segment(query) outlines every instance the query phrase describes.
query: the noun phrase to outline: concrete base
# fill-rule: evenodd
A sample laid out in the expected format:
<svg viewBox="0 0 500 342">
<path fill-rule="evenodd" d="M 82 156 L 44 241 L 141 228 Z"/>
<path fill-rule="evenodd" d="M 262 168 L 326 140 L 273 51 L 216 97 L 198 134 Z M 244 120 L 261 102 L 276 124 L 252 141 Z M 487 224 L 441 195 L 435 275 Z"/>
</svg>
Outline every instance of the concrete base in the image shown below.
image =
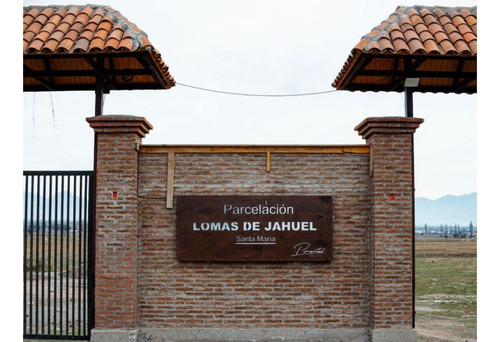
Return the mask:
<svg viewBox="0 0 500 342">
<path fill-rule="evenodd" d="M 200 328 L 184 329 L 180 328 L 176 329 L 166 329 L 145 328 L 140 329 L 138 342 L 193 342 L 197 341 L 212 342 L 221 342 L 225 341 L 238 342 L 259 342 L 282 341 L 333 342 L 344 342 L 348 341 L 357 342 L 366 342 L 369 338 L 369 331 L 366 329 L 218 329 Z"/>
<path fill-rule="evenodd" d="M 131 330 L 105 329 L 107 330 L 91 329 L 91 342 L 138 342 L 138 330 Z"/>
<path fill-rule="evenodd" d="M 381 329 L 379 330 L 373 330 L 371 333 L 371 342 L 399 342 L 403 341 L 408 342 L 417 342 L 417 331 L 414 329 L 402 329 L 398 330 L 388 329 Z"/>
<path fill-rule="evenodd" d="M 92 329 L 91 334 L 91 342 L 214 342 L 272 342 L 276 341 L 305 342 L 386 342 L 417 342 L 417 336 L 416 329 L 404 329 L 394 330 L 385 329 L 369 331 L 368 329 L 243 329 L 175 328 L 169 329 L 143 328 L 139 330 L 106 330 Z"/>
</svg>

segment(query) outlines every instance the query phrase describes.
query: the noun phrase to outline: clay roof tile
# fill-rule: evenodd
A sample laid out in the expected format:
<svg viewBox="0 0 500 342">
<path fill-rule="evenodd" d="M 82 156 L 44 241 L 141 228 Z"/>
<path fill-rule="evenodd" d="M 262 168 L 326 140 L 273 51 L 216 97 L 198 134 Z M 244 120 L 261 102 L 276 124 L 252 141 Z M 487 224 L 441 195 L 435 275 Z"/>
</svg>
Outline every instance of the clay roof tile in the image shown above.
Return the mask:
<svg viewBox="0 0 500 342">
<path fill-rule="evenodd" d="M 396 52 L 401 53 L 410 53 L 410 49 L 406 43 L 404 39 L 397 39 L 393 41 L 394 48 Z"/>
<path fill-rule="evenodd" d="M 411 41 L 411 40 L 415 39 L 419 40 L 419 35 L 412 29 L 408 29 L 403 32 L 405 38 L 407 42 Z"/>
<path fill-rule="evenodd" d="M 475 41 L 468 42 L 468 45 L 473 55 L 476 55 L 477 53 L 477 40 L 473 40 Z"/>
<path fill-rule="evenodd" d="M 134 45 L 132 37 L 129 32 L 125 32 L 120 42 L 118 47 L 120 50 L 131 51 L 134 49 Z"/>
<path fill-rule="evenodd" d="M 71 51 L 74 52 L 84 52 L 88 50 L 90 40 L 85 38 L 80 38 L 73 46 Z"/>
<path fill-rule="evenodd" d="M 71 26 L 69 31 L 76 31 L 77 33 L 81 33 L 79 32 L 83 31 L 84 26 L 85 25 L 80 22 L 75 21 L 73 25 Z"/>
<path fill-rule="evenodd" d="M 37 52 L 41 51 L 42 47 L 43 49 L 44 42 L 40 40 L 36 39 L 38 40 L 34 40 L 29 44 L 28 48 L 30 51 Z"/>
<path fill-rule="evenodd" d="M 52 16 L 51 16 L 46 25 L 52 24 L 56 26 L 59 25 L 62 19 L 62 17 L 58 15 L 54 15 Z"/>
<path fill-rule="evenodd" d="M 339 74 L 333 84 L 337 89 L 370 89 L 371 85 L 360 82 L 359 78 L 346 76 L 356 72 L 353 64 L 358 63 L 360 54 L 370 53 L 370 59 L 376 60 L 376 54 L 390 51 L 397 55 L 408 55 L 417 54 L 425 57 L 426 54 L 432 55 L 475 56 L 477 52 L 477 7 L 459 7 L 425 6 L 415 5 L 417 6 L 400 6 L 369 33 L 364 35 L 352 51 Z M 429 62 L 426 66 L 432 64 L 439 68 L 438 62 Z M 350 82 L 349 88 L 345 88 L 344 82 Z M 377 63 L 382 63 L 381 59 L 377 59 Z M 362 88 L 362 84 L 368 88 Z"/>
<path fill-rule="evenodd" d="M 74 40 L 73 40 L 70 38 L 64 38 L 60 43 L 57 48 L 58 52 L 59 51 L 69 52 L 74 44 Z M 75 31 L 71 31 L 69 32 L 73 32 Z"/>
<path fill-rule="evenodd" d="M 59 31 L 65 34 L 70 30 L 71 26 L 71 24 L 67 22 L 62 22 L 61 24 L 56 27 L 55 31 Z"/>
<path fill-rule="evenodd" d="M 465 20 L 470 27 L 471 25 L 471 27 L 476 25 L 477 23 L 477 19 L 473 15 L 470 15 L 466 16 Z"/>
<path fill-rule="evenodd" d="M 124 35 L 123 28 L 119 25 L 114 25 L 114 26 L 108 37 L 108 39 L 115 39 L 119 41 L 122 37 Z"/>
<path fill-rule="evenodd" d="M 30 9 L 24 16 L 26 16 L 24 17 L 29 16 L 33 18 L 36 18 L 39 14 L 40 13 L 38 9 L 34 8 Z"/>
<path fill-rule="evenodd" d="M 470 44 L 471 42 L 476 41 L 477 41 L 477 36 L 475 35 L 471 32 L 468 32 L 464 34 L 464 38 L 466 42 Z"/>
<path fill-rule="evenodd" d="M 445 39 L 440 42 L 439 45 L 443 52 L 443 54 L 456 54 L 457 52 L 457 51 L 454 46 L 450 41 L 449 39 Z"/>
<path fill-rule="evenodd" d="M 437 43 L 440 43 L 445 40 L 449 40 L 449 37 L 442 31 L 438 31 L 434 36 Z"/>
<path fill-rule="evenodd" d="M 459 54 L 472 54 L 472 52 L 468 45 L 465 41 L 461 39 L 461 40 L 454 42 L 455 49 L 456 49 Z"/>
<path fill-rule="evenodd" d="M 66 15 L 67 11 L 68 10 L 64 7 L 61 7 L 57 9 L 53 14 L 53 16 L 60 16 L 62 18 Z"/>
<path fill-rule="evenodd" d="M 104 45 L 105 43 L 103 39 L 98 38 L 94 37 L 91 42 L 89 46 L 89 51 L 103 51 L 104 49 Z"/>
<path fill-rule="evenodd" d="M 434 40 L 430 39 L 429 40 L 425 40 L 423 43 L 424 47 L 427 52 L 427 53 L 434 54 L 439 54 L 440 52 L 440 50 L 438 46 Z"/>
<path fill-rule="evenodd" d="M 445 13 L 441 8 L 438 7 L 437 6 L 434 10 L 434 15 L 438 18 L 440 18 L 447 15 Z"/>
<path fill-rule="evenodd" d="M 29 44 L 29 42 L 31 42 L 36 35 L 35 33 L 31 31 L 28 31 L 23 34 L 23 40 Z"/>
<path fill-rule="evenodd" d="M 89 15 L 83 12 L 82 12 L 75 18 L 75 22 L 81 23 L 84 26 L 88 23 L 89 19 Z"/>
<path fill-rule="evenodd" d="M 425 53 L 428 51 L 426 51 L 424 46 L 420 40 L 418 39 L 413 39 L 408 42 L 408 43 L 411 53 Z"/>
<path fill-rule="evenodd" d="M 109 38 L 111 39 L 107 39 L 106 41 L 103 49 L 107 49 L 118 50 L 119 42 L 119 40 L 115 38 Z"/>
<path fill-rule="evenodd" d="M 50 39 L 44 44 L 42 50 L 41 48 L 41 52 L 52 52 L 50 53 L 56 52 L 57 46 L 59 45 L 59 41 L 58 41 L 54 39 Z"/>
<path fill-rule="evenodd" d="M 71 5 L 27 6 L 23 7 L 23 54 L 35 53 L 40 54 L 47 53 L 54 54 L 79 52 L 77 53 L 102 52 L 106 50 L 117 51 L 130 51 L 143 50 L 148 51 L 151 57 L 155 59 L 154 64 L 159 68 L 163 68 L 159 72 L 164 81 L 155 80 L 157 86 L 169 88 L 175 84 L 159 53 L 153 55 L 151 51 L 152 45 L 146 34 L 134 24 L 126 19 L 121 13 L 108 6 L 104 6 L 88 4 L 89 5 Z"/>
<path fill-rule="evenodd" d="M 443 16 L 441 17 L 440 17 L 438 21 L 439 21 L 439 22 L 443 27 L 448 24 L 453 24 L 452 20 L 448 17 L 447 16 Z"/>
</svg>

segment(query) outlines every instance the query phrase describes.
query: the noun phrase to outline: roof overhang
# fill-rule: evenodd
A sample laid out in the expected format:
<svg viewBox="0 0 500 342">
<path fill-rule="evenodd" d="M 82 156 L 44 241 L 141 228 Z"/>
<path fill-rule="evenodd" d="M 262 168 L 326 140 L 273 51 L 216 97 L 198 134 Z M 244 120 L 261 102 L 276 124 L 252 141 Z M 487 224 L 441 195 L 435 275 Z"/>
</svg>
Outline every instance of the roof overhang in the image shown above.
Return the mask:
<svg viewBox="0 0 500 342">
<path fill-rule="evenodd" d="M 166 74 L 160 57 L 151 50 L 145 49 L 131 52 L 95 52 L 66 54 L 62 53 L 24 54 L 23 59 L 23 79 L 24 91 L 64 91 L 95 90 L 97 81 L 101 80 L 108 90 L 161 89 L 170 89 L 176 82 Z"/>
<path fill-rule="evenodd" d="M 446 56 L 390 54 L 354 53 L 348 64 L 348 68 L 341 73 L 332 85 L 339 90 L 360 91 L 389 91 L 400 92 L 404 91 L 404 83 L 407 78 L 420 78 L 419 85 L 415 90 L 419 92 L 463 93 L 472 94 L 477 92 L 477 56 Z"/>
<path fill-rule="evenodd" d="M 112 8 L 98 5 L 64 6 L 32 6 L 23 8 L 23 87 L 24 91 L 61 91 L 94 90 L 98 87 L 103 87 L 105 93 L 114 90 L 155 89 L 168 89 L 175 85 L 175 81 L 169 72 L 168 67 L 163 61 L 160 54 L 153 46 L 144 32 Z"/>
<path fill-rule="evenodd" d="M 388 91 L 403 92 L 406 78 L 419 78 L 419 85 L 413 90 L 417 92 L 463 93 L 472 94 L 477 92 L 477 30 L 476 7 L 469 8 L 461 7 L 454 8 L 440 7 L 412 6 L 414 7 L 398 7 L 393 14 L 361 39 L 349 56 L 342 69 L 332 84 L 337 90 L 362 91 Z"/>
</svg>

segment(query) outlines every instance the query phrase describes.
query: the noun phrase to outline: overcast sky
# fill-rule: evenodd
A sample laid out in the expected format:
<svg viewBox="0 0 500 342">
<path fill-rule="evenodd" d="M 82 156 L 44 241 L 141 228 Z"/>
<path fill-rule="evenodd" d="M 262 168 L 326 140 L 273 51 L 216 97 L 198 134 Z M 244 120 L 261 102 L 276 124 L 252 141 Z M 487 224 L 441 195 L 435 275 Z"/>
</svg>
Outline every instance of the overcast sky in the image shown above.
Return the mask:
<svg viewBox="0 0 500 342">
<path fill-rule="evenodd" d="M 255 1 L 117 1 L 110 0 L 105 2 L 146 32 L 151 42 L 161 53 L 176 81 L 183 84 L 223 91 L 256 94 L 294 94 L 334 90 L 331 85 L 345 62 L 352 48 L 368 33 L 396 9 L 400 1 Z M 277 98 L 238 96 L 207 92 L 178 85 L 170 90 L 130 91 L 113 91 L 105 97 L 104 114 L 128 114 L 146 117 L 154 128 L 144 140 L 143 144 L 364 144 L 353 128 L 368 116 L 404 116 L 404 98 L 402 93 L 333 92 L 321 95 Z M 414 116 L 423 118 L 425 122 L 415 134 L 416 196 L 435 199 L 447 194 L 461 195 L 476 191 L 476 95 L 418 94 L 414 95 Z M 93 132 L 84 119 L 94 114 L 94 92 L 25 92 L 23 96 L 23 166 L 24 170 L 45 169 L 92 169 Z M 24 5 L 51 4 L 55 1 L 23 1 Z M 462 1 L 460 5 L 475 6 L 476 1 Z M 457 2 L 446 0 L 439 4 L 454 6 Z M 74 4 L 76 1 L 59 1 L 58 4 Z"/>
</svg>

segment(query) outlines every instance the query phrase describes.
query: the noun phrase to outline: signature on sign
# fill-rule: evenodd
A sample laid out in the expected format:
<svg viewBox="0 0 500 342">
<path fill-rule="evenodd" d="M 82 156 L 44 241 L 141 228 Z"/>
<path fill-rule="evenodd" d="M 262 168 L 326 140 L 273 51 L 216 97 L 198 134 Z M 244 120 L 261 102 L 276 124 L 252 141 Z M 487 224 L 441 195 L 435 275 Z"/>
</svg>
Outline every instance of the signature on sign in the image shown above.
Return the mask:
<svg viewBox="0 0 500 342">
<path fill-rule="evenodd" d="M 291 256 L 293 257 L 298 256 L 307 256 L 305 255 L 312 257 L 324 254 L 324 253 L 326 249 L 325 247 L 320 247 L 313 249 L 311 249 L 311 244 L 307 242 L 301 242 L 303 243 L 296 244 L 294 247 L 294 252 Z"/>
</svg>

